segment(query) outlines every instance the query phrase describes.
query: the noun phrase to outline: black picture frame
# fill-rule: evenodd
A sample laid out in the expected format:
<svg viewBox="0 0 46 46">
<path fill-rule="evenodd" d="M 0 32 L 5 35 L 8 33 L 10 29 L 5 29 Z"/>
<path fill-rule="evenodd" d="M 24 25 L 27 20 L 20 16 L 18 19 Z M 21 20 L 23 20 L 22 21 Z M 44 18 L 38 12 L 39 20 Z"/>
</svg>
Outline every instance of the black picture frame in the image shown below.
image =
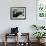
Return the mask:
<svg viewBox="0 0 46 46">
<path fill-rule="evenodd" d="M 10 10 L 10 19 L 13 20 L 25 20 L 26 18 L 26 7 L 11 7 Z"/>
</svg>

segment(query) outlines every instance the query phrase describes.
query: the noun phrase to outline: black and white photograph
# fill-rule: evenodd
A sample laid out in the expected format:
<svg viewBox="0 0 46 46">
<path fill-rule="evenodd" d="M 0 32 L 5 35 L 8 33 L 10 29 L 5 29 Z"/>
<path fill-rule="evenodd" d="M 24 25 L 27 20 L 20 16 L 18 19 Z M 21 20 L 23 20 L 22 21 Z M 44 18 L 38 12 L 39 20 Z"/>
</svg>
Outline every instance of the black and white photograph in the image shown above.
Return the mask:
<svg viewBox="0 0 46 46">
<path fill-rule="evenodd" d="M 10 19 L 13 20 L 22 20 L 26 19 L 26 7 L 11 7 L 10 10 Z"/>
</svg>

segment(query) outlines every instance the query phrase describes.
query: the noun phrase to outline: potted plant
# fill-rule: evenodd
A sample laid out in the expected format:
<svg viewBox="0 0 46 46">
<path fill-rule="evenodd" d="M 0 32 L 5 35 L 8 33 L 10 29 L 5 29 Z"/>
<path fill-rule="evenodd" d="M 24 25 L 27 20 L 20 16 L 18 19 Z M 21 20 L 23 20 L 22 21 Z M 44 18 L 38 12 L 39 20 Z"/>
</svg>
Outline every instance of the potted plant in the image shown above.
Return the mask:
<svg viewBox="0 0 46 46">
<path fill-rule="evenodd" d="M 46 36 L 45 34 L 46 34 L 45 32 L 36 32 L 33 34 L 37 39 L 38 43 L 42 43 L 40 41 L 43 37 L 46 38 L 43 36 Z"/>
</svg>

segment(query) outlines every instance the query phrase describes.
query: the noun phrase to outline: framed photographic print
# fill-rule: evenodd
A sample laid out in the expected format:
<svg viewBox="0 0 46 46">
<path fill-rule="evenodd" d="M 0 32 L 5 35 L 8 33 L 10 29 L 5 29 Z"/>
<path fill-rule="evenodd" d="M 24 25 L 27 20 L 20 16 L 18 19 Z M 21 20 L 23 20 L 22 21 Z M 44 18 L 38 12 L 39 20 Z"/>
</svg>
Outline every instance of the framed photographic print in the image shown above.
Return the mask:
<svg viewBox="0 0 46 46">
<path fill-rule="evenodd" d="M 13 20 L 22 20 L 26 19 L 26 7 L 11 7 L 10 10 L 10 19 Z"/>
<path fill-rule="evenodd" d="M 36 5 L 37 9 L 36 7 L 37 11 L 36 13 L 37 13 L 36 17 L 36 21 L 37 25 L 44 25 L 42 26 L 46 25 L 45 22 L 46 24 L 46 0 L 37 0 L 36 2 L 37 4 Z"/>
<path fill-rule="evenodd" d="M 38 0 L 37 3 L 37 14 L 39 17 L 40 18 L 46 18 L 46 0 Z"/>
</svg>

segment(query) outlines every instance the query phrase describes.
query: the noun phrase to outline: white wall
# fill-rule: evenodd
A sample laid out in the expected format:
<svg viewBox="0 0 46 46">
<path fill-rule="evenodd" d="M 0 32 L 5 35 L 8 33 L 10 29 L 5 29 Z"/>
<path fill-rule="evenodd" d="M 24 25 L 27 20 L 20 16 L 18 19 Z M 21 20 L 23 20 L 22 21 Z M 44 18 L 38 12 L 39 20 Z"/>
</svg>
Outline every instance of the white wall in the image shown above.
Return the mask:
<svg viewBox="0 0 46 46">
<path fill-rule="evenodd" d="M 5 33 L 3 32 L 8 32 L 10 30 L 6 30 L 12 27 L 17 27 L 15 26 L 19 27 L 19 31 L 22 32 L 29 32 L 32 37 L 32 32 L 33 32 L 31 28 L 32 23 L 33 24 L 36 24 L 36 0 L 0 0 L 0 34 Z M 10 7 L 26 7 L 26 20 L 10 20 Z"/>
</svg>

